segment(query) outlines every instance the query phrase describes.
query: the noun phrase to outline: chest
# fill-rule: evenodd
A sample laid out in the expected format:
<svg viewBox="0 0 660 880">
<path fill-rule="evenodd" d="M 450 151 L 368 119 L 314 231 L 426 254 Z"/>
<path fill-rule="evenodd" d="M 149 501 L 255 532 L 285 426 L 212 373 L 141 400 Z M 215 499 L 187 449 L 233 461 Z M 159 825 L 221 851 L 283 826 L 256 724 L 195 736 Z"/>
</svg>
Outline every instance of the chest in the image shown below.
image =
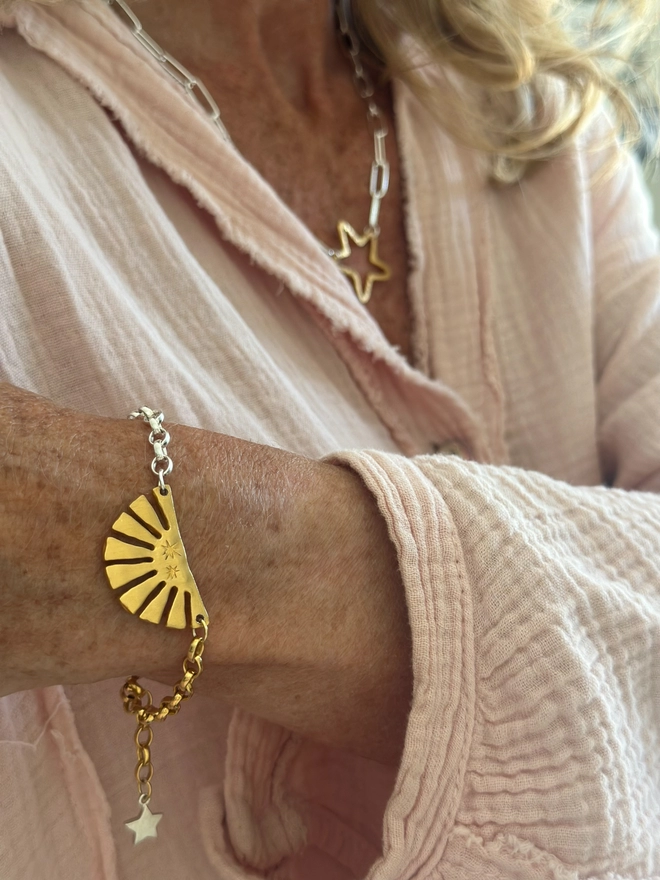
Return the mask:
<svg viewBox="0 0 660 880">
<path fill-rule="evenodd" d="M 223 120 L 239 152 L 258 172 L 317 239 L 321 248 L 340 249 L 338 223 L 345 220 L 360 234 L 368 224 L 371 205 L 370 181 L 374 152 L 374 138 L 366 117 L 366 106 L 353 92 L 352 82 L 342 84 L 350 99 L 338 104 L 328 99 L 315 114 L 301 114 L 284 101 L 277 92 L 259 87 L 258 82 L 234 82 L 228 70 L 209 74 L 211 87 L 221 98 Z M 389 170 L 389 183 L 379 214 L 378 256 L 387 264 L 391 274 L 387 281 L 374 283 L 372 299 L 365 306 L 378 323 L 387 339 L 409 360 L 413 359 L 412 318 L 408 290 L 409 251 L 406 231 L 404 205 L 405 196 L 391 93 L 384 87 L 377 95 L 387 133 L 384 141 Z M 363 282 L 373 270 L 369 245 L 360 247 L 351 242 L 351 253 L 344 264 L 358 273 Z"/>
</svg>

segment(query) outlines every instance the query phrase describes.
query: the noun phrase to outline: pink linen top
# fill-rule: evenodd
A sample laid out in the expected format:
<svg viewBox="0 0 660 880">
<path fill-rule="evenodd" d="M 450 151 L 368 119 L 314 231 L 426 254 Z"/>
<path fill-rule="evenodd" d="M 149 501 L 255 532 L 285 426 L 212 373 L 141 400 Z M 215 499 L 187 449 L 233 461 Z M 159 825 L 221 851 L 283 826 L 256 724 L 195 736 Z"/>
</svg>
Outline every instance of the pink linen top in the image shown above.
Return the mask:
<svg viewBox="0 0 660 880">
<path fill-rule="evenodd" d="M 629 158 L 608 181 L 592 181 L 604 158 L 591 133 L 518 186 L 497 190 L 486 183 L 483 158 L 449 140 L 405 87 L 395 83 L 397 131 L 404 175 L 414 334 L 414 368 L 393 349 L 306 228 L 145 52 L 100 0 L 80 0 L 46 8 L 23 0 L 0 9 L 0 290 L 0 377 L 78 409 L 120 418 L 142 402 L 162 407 L 170 419 L 319 457 L 330 456 L 355 468 L 376 498 L 398 553 L 413 634 L 414 691 L 405 751 L 398 771 L 318 745 L 198 694 L 176 719 L 156 730 L 154 810 L 165 813 L 157 839 L 135 848 L 124 822 L 135 815 L 133 720 L 121 710 L 117 682 L 19 693 L 0 700 L 0 875 L 3 880 L 184 880 L 196 878 L 299 880 L 552 880 L 658 878 L 660 868 L 660 256 L 639 171 Z M 181 196 L 182 185 L 214 219 L 217 229 L 205 224 Z M 437 453 L 458 440 L 473 461 Z M 125 143 L 107 114 L 119 119 L 133 147 Z"/>
</svg>

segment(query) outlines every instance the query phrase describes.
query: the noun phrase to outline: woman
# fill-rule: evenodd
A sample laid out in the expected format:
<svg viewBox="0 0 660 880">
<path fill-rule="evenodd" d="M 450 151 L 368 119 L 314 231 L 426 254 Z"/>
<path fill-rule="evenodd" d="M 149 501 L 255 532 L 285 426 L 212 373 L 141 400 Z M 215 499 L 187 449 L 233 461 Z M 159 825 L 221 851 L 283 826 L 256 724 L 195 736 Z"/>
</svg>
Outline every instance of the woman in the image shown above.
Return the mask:
<svg viewBox="0 0 660 880">
<path fill-rule="evenodd" d="M 623 115 L 627 104 L 607 65 L 606 48 L 576 49 L 554 6 L 511 0 L 485 5 L 451 2 L 334 5 L 325 0 L 187 0 L 142 0 L 133 11 L 94 0 L 48 4 L 3 2 L 0 44 L 1 290 L 0 549 L 2 572 L 0 744 L 3 878 L 233 877 L 329 878 L 648 878 L 660 871 L 660 259 L 639 172 L 591 112 L 604 92 Z M 105 578 L 120 515 L 155 486 L 144 415 L 155 429 L 155 469 L 168 470 L 189 563 L 204 603 L 188 667 L 196 696 L 162 726 L 138 714 L 149 698 L 134 684 L 122 690 L 132 714 L 121 713 L 118 691 L 129 674 L 173 686 L 190 638 L 125 614 Z M 378 55 L 386 58 L 394 84 L 369 88 Z M 175 542 L 165 546 L 174 581 L 187 569 Z M 170 452 L 153 411 L 124 418 L 143 404 L 165 413 Z M 135 713 L 138 719 L 138 802 L 135 775 Z M 146 544 L 123 542 L 127 557 Z"/>
</svg>

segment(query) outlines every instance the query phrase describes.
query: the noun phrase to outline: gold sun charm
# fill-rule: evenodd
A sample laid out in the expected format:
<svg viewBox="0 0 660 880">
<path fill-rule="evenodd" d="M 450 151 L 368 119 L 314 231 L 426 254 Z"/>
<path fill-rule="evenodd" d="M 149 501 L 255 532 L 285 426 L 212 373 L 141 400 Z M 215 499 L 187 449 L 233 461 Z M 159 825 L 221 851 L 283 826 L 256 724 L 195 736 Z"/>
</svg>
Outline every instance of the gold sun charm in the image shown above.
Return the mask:
<svg viewBox="0 0 660 880">
<path fill-rule="evenodd" d="M 378 230 L 367 228 L 364 233 L 360 234 L 346 221 L 341 220 L 337 225 L 337 229 L 341 245 L 341 249 L 333 253 L 333 258 L 338 264 L 339 268 L 351 281 L 359 301 L 363 304 L 368 303 L 371 297 L 374 283 L 388 281 L 391 277 L 391 270 L 388 264 L 381 260 L 378 254 Z M 350 256 L 352 252 L 351 242 L 360 249 L 369 245 L 369 262 L 377 271 L 369 271 L 364 280 L 359 272 L 341 263 Z"/>
<path fill-rule="evenodd" d="M 184 547 L 182 543 L 170 486 L 166 485 L 164 494 L 157 486 L 149 495 L 139 496 L 119 517 L 112 525 L 112 535 L 107 538 L 104 550 L 104 557 L 108 581 L 126 610 L 153 624 L 163 622 L 169 627 L 181 629 L 193 626 L 199 615 L 208 621 L 208 615 L 188 563 Z"/>
</svg>

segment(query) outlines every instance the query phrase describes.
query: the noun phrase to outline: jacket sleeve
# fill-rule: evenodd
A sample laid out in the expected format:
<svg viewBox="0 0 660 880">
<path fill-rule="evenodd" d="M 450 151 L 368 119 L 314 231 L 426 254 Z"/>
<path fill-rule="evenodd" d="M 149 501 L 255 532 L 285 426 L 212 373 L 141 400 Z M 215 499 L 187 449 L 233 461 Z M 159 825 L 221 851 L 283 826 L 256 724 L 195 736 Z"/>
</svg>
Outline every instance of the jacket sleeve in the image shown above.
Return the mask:
<svg viewBox="0 0 660 880">
<path fill-rule="evenodd" d="M 376 452 L 344 453 L 336 459 L 356 469 L 376 498 L 397 548 L 413 632 L 414 696 L 404 757 L 386 814 L 383 858 L 369 876 L 375 880 L 440 877 L 646 878 L 660 874 L 660 495 L 660 375 L 660 256 L 641 174 L 633 158 L 624 156 L 612 174 L 606 167 L 611 151 L 584 150 L 592 178 L 593 257 L 599 434 L 604 487 L 573 487 L 538 473 L 435 456 L 408 459 Z"/>
<path fill-rule="evenodd" d="M 438 456 L 412 460 L 377 452 L 343 454 L 340 459 L 359 473 L 376 498 L 396 546 L 406 592 L 413 639 L 414 694 L 404 756 L 385 816 L 383 857 L 369 878 L 400 880 L 413 877 L 506 878 L 650 877 L 660 868 L 660 496 L 637 491 L 575 487 L 517 468 L 486 466 Z"/>
</svg>

